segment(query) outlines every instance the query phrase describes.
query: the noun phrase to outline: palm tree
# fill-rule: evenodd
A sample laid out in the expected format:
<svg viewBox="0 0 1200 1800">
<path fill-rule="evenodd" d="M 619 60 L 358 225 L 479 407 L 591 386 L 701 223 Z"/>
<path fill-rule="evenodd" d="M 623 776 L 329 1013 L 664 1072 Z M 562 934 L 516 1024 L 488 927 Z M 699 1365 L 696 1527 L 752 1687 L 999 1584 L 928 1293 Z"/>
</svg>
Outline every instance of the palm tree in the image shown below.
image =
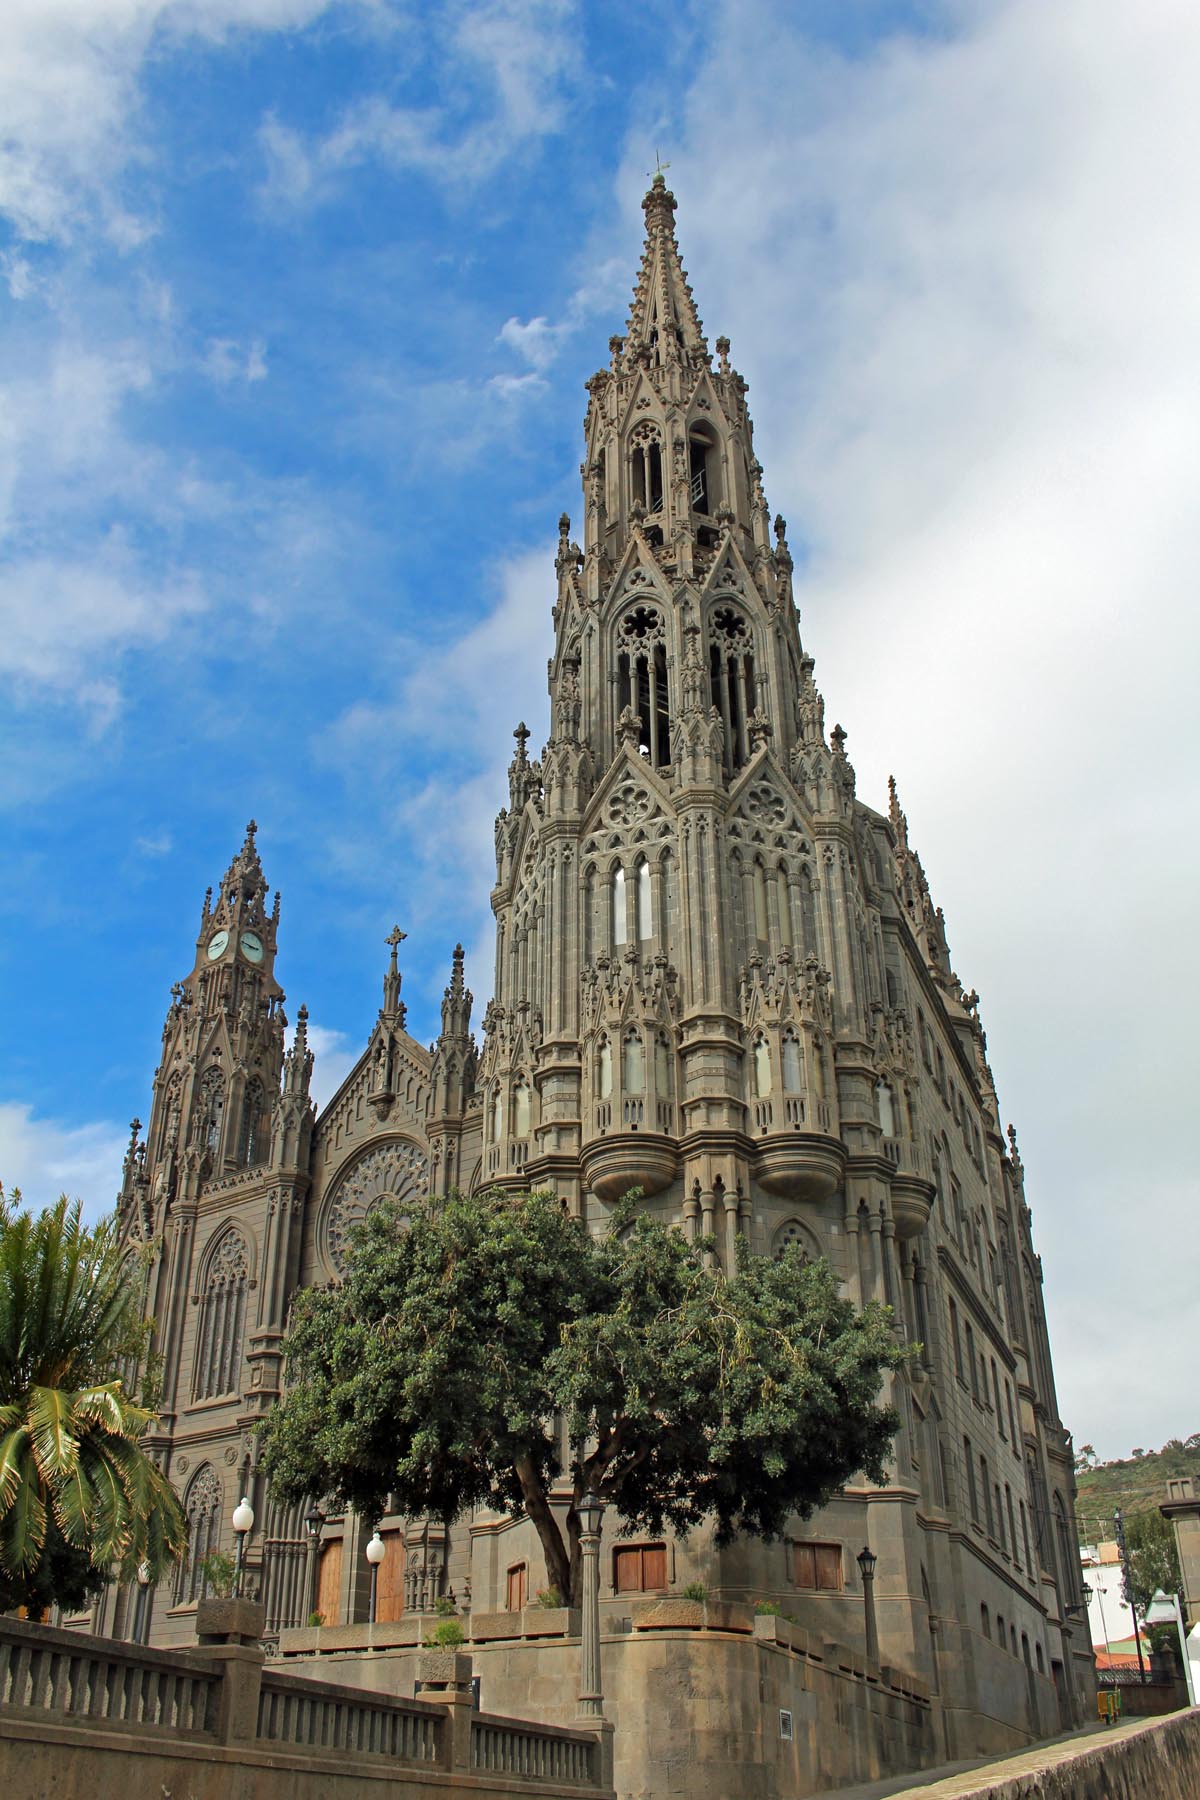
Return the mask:
<svg viewBox="0 0 1200 1800">
<path fill-rule="evenodd" d="M 35 1218 L 0 1189 L 0 1608 L 24 1604 L 35 1612 L 53 1601 L 77 1606 L 111 1574 L 127 1580 L 145 1562 L 154 1581 L 184 1553 L 187 1534 L 182 1508 L 169 1483 L 138 1442 L 155 1415 L 127 1394 L 119 1368 L 137 1357 L 147 1332 L 112 1219 L 85 1228 L 79 1203 L 63 1198 Z"/>
</svg>

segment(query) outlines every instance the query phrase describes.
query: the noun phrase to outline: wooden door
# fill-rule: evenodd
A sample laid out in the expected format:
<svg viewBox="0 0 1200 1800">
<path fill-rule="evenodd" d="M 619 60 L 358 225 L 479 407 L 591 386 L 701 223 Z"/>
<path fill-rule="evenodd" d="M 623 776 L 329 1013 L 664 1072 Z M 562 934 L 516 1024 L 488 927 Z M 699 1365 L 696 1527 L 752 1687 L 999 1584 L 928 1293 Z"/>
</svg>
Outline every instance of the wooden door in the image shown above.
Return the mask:
<svg viewBox="0 0 1200 1800">
<path fill-rule="evenodd" d="M 527 1565 L 523 1563 L 509 1567 L 507 1574 L 507 1594 L 506 1598 L 507 1610 L 511 1612 L 523 1610 L 526 1600 Z"/>
<path fill-rule="evenodd" d="M 395 1530 L 381 1533 L 386 1552 L 378 1568 L 376 1596 L 376 1622 L 385 1622 L 399 1620 L 404 1611 L 404 1583 L 406 1560 L 406 1550 L 402 1532 Z"/>
<path fill-rule="evenodd" d="M 339 1623 L 340 1592 L 342 1565 L 342 1540 L 335 1540 L 322 1548 L 318 1568 L 317 1595 L 316 1609 L 322 1616 L 322 1623 L 328 1627 Z"/>
</svg>

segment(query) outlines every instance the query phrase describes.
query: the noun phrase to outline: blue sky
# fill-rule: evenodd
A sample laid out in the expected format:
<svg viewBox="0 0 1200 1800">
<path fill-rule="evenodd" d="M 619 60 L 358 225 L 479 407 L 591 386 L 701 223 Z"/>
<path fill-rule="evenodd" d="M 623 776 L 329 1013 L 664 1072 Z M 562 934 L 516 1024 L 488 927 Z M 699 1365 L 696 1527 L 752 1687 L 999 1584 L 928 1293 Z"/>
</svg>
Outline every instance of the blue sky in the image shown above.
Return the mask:
<svg viewBox="0 0 1200 1800">
<path fill-rule="evenodd" d="M 111 1202 L 128 1118 L 145 1110 L 169 986 L 189 968 L 200 903 L 255 816 L 267 878 L 284 893 L 279 977 L 314 1018 L 323 1092 L 344 1073 L 374 1020 L 388 927 L 400 920 L 411 1027 L 431 1037 L 452 942 L 464 939 L 479 1017 L 488 993 L 491 827 L 517 718 L 542 731 L 557 515 L 578 508 L 583 385 L 625 317 L 640 237 L 640 197 L 657 150 L 670 161 L 683 249 L 710 339 L 725 329 L 748 380 L 768 495 L 803 554 L 802 630 L 869 801 L 882 806 L 894 771 L 965 982 L 979 988 L 1003 1105 L 1021 1129 L 1069 1424 L 1109 1453 L 1195 1428 L 1185 1379 L 1149 1396 L 1127 1363 L 1130 1338 L 1169 1368 L 1176 1332 L 1194 1328 L 1195 1174 L 1186 1146 L 1194 1102 L 1196 803 L 1197 354 L 1200 22 L 1180 0 L 1080 0 L 672 7 L 519 0 L 423 7 L 382 0 L 11 0 L 0 18 L 0 838 L 0 1174 L 43 1201 L 65 1186 L 97 1210 Z"/>
</svg>

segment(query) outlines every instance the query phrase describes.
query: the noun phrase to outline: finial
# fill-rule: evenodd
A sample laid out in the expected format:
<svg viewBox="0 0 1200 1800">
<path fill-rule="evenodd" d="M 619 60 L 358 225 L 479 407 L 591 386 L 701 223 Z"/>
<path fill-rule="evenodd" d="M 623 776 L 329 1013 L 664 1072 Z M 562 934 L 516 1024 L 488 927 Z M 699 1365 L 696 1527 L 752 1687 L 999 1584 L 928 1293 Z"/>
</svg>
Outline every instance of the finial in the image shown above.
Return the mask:
<svg viewBox="0 0 1200 1800">
<path fill-rule="evenodd" d="M 729 338 L 723 335 L 717 338 L 715 346 L 719 359 L 719 372 L 723 375 L 730 374 L 729 355 L 731 347 Z"/>
<path fill-rule="evenodd" d="M 401 978 L 398 970 L 397 953 L 399 943 L 405 940 L 406 934 L 396 925 L 384 940 L 390 946 L 390 956 L 389 965 L 384 981 L 383 1013 L 387 1016 L 395 1015 L 401 1011 L 399 998 L 401 985 Z"/>
<path fill-rule="evenodd" d="M 570 515 L 564 511 L 560 516 L 558 524 L 560 540 L 565 540 L 569 537 L 570 525 Z"/>
<path fill-rule="evenodd" d="M 830 734 L 834 749 L 834 755 L 845 756 L 845 745 L 848 735 L 845 729 L 839 724 L 835 724 Z"/>
<path fill-rule="evenodd" d="M 252 817 L 246 826 L 246 838 L 251 841 L 255 838 L 257 830 L 257 823 Z"/>
<path fill-rule="evenodd" d="M 517 742 L 517 759 L 523 763 L 526 759 L 526 748 L 531 732 L 522 720 L 512 734 Z"/>
</svg>

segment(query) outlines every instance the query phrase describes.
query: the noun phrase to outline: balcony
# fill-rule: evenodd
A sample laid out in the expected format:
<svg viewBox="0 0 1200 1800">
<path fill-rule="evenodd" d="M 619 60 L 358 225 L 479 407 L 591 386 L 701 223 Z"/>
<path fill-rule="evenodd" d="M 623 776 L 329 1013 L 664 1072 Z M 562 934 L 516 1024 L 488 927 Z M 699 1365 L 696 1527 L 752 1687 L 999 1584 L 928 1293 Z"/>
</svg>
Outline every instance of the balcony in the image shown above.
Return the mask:
<svg viewBox="0 0 1200 1800">
<path fill-rule="evenodd" d="M 668 1187 L 676 1176 L 678 1165 L 677 1149 L 673 1140 L 655 1133 L 645 1133 L 634 1126 L 627 1130 L 618 1129 L 585 1145 L 581 1154 L 581 1171 L 585 1182 L 600 1199 L 610 1203 L 616 1201 L 632 1188 L 639 1187 L 648 1195 L 659 1193 Z"/>
</svg>

